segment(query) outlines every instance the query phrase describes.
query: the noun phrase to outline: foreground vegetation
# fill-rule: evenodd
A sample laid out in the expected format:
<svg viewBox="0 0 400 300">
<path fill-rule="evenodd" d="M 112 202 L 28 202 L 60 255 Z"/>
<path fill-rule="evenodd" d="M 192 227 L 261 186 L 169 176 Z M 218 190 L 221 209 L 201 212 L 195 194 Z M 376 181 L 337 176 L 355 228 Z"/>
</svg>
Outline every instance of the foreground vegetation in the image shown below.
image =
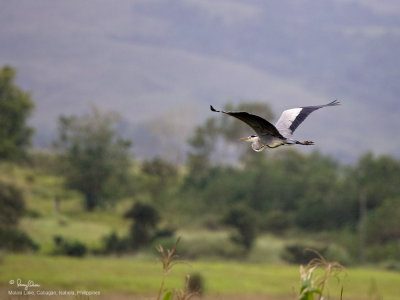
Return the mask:
<svg viewBox="0 0 400 300">
<path fill-rule="evenodd" d="M 0 282 L 7 283 L 12 279 L 32 280 L 47 289 L 77 289 L 100 290 L 103 294 L 120 292 L 149 297 L 155 297 L 160 285 L 162 270 L 161 264 L 155 257 L 145 260 L 132 257 L 117 258 L 113 257 L 90 257 L 86 259 L 82 259 L 63 257 L 53 257 L 38 255 L 21 255 L 12 254 L 1 257 Z M 186 274 L 199 273 L 205 278 L 205 295 L 255 295 L 286 296 L 292 298 L 297 293 L 300 282 L 298 266 L 278 264 L 257 264 L 234 262 L 223 262 L 192 261 L 176 265 L 166 281 L 166 287 L 182 288 Z M 343 282 L 344 288 L 344 299 L 377 299 L 394 300 L 398 298 L 400 273 L 364 268 L 349 268 Z M 339 299 L 340 293 L 340 286 L 332 279 L 330 288 L 332 299 Z M 2 284 L 3 289 L 9 288 L 8 284 Z"/>
</svg>

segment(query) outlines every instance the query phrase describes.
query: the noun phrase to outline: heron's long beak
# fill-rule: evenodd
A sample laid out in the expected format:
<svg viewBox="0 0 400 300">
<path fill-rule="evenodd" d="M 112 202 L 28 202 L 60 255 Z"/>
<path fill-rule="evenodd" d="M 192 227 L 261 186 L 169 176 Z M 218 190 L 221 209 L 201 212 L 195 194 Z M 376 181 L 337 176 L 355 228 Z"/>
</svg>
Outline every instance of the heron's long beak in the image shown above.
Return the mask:
<svg viewBox="0 0 400 300">
<path fill-rule="evenodd" d="M 240 138 L 239 141 L 248 141 L 251 139 L 248 137 L 244 138 Z"/>
</svg>

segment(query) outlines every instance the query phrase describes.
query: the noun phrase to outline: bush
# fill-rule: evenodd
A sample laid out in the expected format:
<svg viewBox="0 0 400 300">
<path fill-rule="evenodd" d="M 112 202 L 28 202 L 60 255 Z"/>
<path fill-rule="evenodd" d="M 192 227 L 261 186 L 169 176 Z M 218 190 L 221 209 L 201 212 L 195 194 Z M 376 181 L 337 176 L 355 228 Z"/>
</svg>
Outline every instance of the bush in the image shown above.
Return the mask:
<svg viewBox="0 0 400 300">
<path fill-rule="evenodd" d="M 272 210 L 267 213 L 264 222 L 263 226 L 264 224 L 265 229 L 273 233 L 278 234 L 282 233 L 285 230 L 291 227 L 293 227 L 294 223 L 293 218 L 288 212 L 285 212 L 281 210 Z"/>
<path fill-rule="evenodd" d="M 367 220 L 367 234 L 369 242 L 383 244 L 383 243 L 394 242 L 400 240 L 400 198 L 392 198 L 394 199 L 389 199 L 383 202 L 383 204 L 371 212 Z"/>
<path fill-rule="evenodd" d="M 194 273 L 190 275 L 190 279 L 188 284 L 188 288 L 190 293 L 196 293 L 201 296 L 202 295 L 204 294 L 204 289 L 205 283 L 204 285 L 204 280 L 203 276 L 199 273 Z"/>
<path fill-rule="evenodd" d="M 232 208 L 225 217 L 225 224 L 235 227 L 237 231 L 237 234 L 232 236 L 232 241 L 244 247 L 246 255 L 249 252 L 256 238 L 258 225 L 257 219 L 255 213 L 251 209 L 246 206 L 239 205 Z"/>
<path fill-rule="evenodd" d="M 23 215 L 25 208 L 25 204 L 23 196 L 21 190 L 13 185 L 8 183 L 0 182 L 0 226 L 4 227 L 8 227 L 17 225 L 19 218 Z"/>
<path fill-rule="evenodd" d="M 396 260 L 400 261 L 400 243 L 398 242 L 391 242 L 383 244 L 378 244 L 371 246 L 368 247 L 366 251 L 367 260 L 373 262 L 379 262 L 387 260 Z"/>
<path fill-rule="evenodd" d="M 351 262 L 351 256 L 347 250 L 343 247 L 336 244 L 332 244 L 328 246 L 328 247 L 325 254 L 326 258 L 331 261 L 335 261 L 340 262 L 341 265 L 349 265 Z"/>
<path fill-rule="evenodd" d="M 82 257 L 87 254 L 87 250 L 86 245 L 79 241 L 68 241 L 63 238 L 63 237 L 59 236 L 55 236 L 53 237 L 56 247 L 54 253 L 55 254 L 60 255 L 64 255 L 78 257 Z"/>
<path fill-rule="evenodd" d="M 313 246 L 302 244 L 293 244 L 285 246 L 285 247 L 281 255 L 281 258 L 286 261 L 293 264 L 306 264 L 314 258 L 318 257 L 316 253 L 313 251 L 311 251 L 311 249 L 315 250 L 323 256 L 325 256 L 326 251 L 328 247 L 316 247 L 314 244 Z"/>
<path fill-rule="evenodd" d="M 39 249 L 39 245 L 32 240 L 26 233 L 15 228 L 10 228 L 0 227 L 0 249 L 11 251 L 19 252 L 28 251 L 36 251 Z"/>
<path fill-rule="evenodd" d="M 350 263 L 351 259 L 349 254 L 346 249 L 338 245 L 334 244 L 329 245 L 307 244 L 298 243 L 296 244 L 287 245 L 284 249 L 281 255 L 281 258 L 290 263 L 297 264 L 304 264 L 308 263 L 312 259 L 318 257 L 315 251 L 330 261 L 336 261 L 341 263 L 345 265 Z"/>
<path fill-rule="evenodd" d="M 118 254 L 118 255 L 128 251 L 129 249 L 129 243 L 127 238 L 120 238 L 117 234 L 116 232 L 113 232 L 103 238 L 103 248 L 101 252 L 101 253 L 106 254 Z"/>
<path fill-rule="evenodd" d="M 155 207 L 149 204 L 139 202 L 134 204 L 130 210 L 125 214 L 125 218 L 129 218 L 133 220 L 130 230 L 130 238 L 129 236 L 130 246 L 135 250 L 149 245 L 155 236 L 156 228 L 157 224 L 160 219 L 159 213 Z"/>
<path fill-rule="evenodd" d="M 400 260 L 386 260 L 388 261 L 384 261 L 381 265 L 383 268 L 387 270 L 400 272 Z"/>
</svg>

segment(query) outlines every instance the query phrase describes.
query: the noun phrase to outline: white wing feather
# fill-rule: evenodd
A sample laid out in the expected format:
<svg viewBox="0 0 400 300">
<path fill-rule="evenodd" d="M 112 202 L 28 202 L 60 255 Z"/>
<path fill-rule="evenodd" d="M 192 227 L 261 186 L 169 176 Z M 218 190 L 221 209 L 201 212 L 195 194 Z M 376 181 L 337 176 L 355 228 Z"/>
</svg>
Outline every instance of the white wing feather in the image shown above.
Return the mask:
<svg viewBox="0 0 400 300">
<path fill-rule="evenodd" d="M 294 109 L 290 109 L 283 111 L 275 126 L 281 134 L 283 136 L 286 138 L 291 138 L 292 136 L 292 130 L 290 130 L 290 126 L 291 126 L 293 122 L 300 113 L 302 109 L 303 108 L 292 108 Z"/>
</svg>

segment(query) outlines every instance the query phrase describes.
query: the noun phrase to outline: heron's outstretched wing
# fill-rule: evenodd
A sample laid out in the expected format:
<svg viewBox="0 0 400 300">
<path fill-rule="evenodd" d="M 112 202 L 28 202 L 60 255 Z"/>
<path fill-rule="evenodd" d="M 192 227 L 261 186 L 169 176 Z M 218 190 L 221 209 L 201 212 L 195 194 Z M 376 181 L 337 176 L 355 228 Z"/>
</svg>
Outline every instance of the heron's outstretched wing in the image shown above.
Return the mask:
<svg viewBox="0 0 400 300">
<path fill-rule="evenodd" d="M 275 126 L 266 120 L 258 116 L 245 112 L 220 111 L 216 110 L 213 106 L 210 105 L 210 107 L 211 111 L 216 112 L 220 112 L 234 117 L 242 121 L 251 127 L 255 131 L 258 136 L 263 136 L 268 135 L 283 138 L 283 137 L 279 132 Z"/>
<path fill-rule="evenodd" d="M 324 107 L 331 106 L 335 106 L 340 104 L 340 101 L 335 100 L 325 105 L 311 106 L 303 107 L 286 110 L 282 113 L 279 119 L 276 124 L 276 127 L 283 136 L 287 138 L 290 138 L 296 129 L 308 116 L 310 114 L 314 111 Z"/>
</svg>

